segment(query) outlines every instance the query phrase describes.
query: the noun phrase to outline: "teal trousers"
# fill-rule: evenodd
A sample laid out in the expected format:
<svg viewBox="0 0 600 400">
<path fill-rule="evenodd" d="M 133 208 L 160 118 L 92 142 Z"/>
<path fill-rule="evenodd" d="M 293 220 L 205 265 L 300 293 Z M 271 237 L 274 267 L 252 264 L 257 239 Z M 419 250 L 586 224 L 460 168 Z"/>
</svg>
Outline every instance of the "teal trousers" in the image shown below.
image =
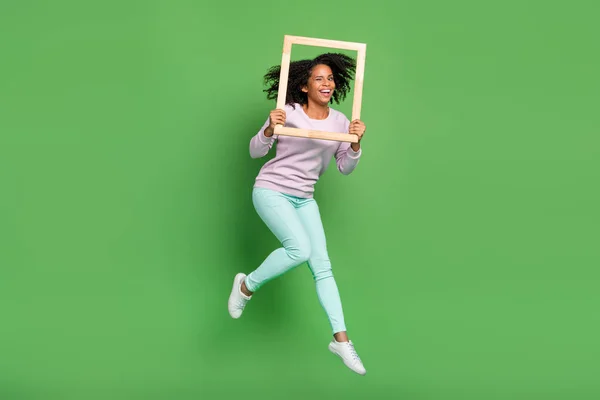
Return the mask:
<svg viewBox="0 0 600 400">
<path fill-rule="evenodd" d="M 315 282 L 318 299 L 328 317 L 333 333 L 346 331 L 341 300 L 328 255 L 325 235 L 317 202 L 313 199 L 301 198 L 262 188 L 254 188 L 252 196 L 254 206 L 258 214 L 267 226 L 283 246 L 270 253 L 257 269 L 248 274 L 245 282 L 247 287 L 250 291 L 255 292 L 268 282 L 282 275 L 295 267 L 307 262 Z"/>
</svg>

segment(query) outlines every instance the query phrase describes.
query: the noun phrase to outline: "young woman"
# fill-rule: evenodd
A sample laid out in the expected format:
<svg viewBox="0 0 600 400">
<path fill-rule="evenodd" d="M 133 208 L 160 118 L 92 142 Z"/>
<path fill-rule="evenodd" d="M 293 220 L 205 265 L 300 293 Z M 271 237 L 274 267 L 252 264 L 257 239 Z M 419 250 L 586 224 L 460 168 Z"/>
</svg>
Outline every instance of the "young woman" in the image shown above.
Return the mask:
<svg viewBox="0 0 600 400">
<path fill-rule="evenodd" d="M 329 104 L 345 98 L 355 71 L 355 60 L 342 54 L 325 53 L 312 60 L 295 61 L 290 64 L 285 110 L 273 109 L 269 117 L 257 134 L 250 141 L 250 155 L 254 158 L 265 157 L 277 139 L 276 156 L 263 166 L 255 181 L 252 197 L 254 206 L 258 214 L 282 245 L 268 256 L 257 269 L 247 275 L 239 273 L 235 276 L 228 304 L 229 312 L 233 319 L 240 317 L 247 303 L 263 285 L 306 261 L 315 281 L 318 298 L 328 317 L 334 335 L 328 349 L 341 358 L 345 365 L 362 376 L 367 372 L 347 334 L 340 297 L 327 252 L 326 239 L 317 203 L 313 197 L 314 187 L 319 178 L 326 170 L 331 159 L 335 157 L 337 168 L 342 174 L 348 175 L 357 167 L 361 154 L 360 140 L 365 132 L 365 124 L 359 120 L 350 121 L 340 112 L 330 108 Z M 277 123 L 291 127 L 334 132 L 345 132 L 358 135 L 360 143 L 352 143 L 274 135 L 274 129 Z M 276 99 L 279 80 L 280 66 L 271 67 L 265 77 L 267 99 Z"/>
</svg>

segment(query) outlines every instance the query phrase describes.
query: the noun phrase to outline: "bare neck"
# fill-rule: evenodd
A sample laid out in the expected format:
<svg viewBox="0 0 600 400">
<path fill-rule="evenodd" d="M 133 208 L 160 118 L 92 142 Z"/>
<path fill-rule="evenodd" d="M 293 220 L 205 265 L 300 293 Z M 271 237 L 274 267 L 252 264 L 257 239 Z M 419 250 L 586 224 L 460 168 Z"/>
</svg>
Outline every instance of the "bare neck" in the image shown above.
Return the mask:
<svg viewBox="0 0 600 400">
<path fill-rule="evenodd" d="M 303 104 L 302 106 L 304 111 L 308 117 L 312 119 L 321 120 L 326 119 L 329 115 L 330 110 L 328 105 L 322 105 L 316 104 L 309 99 L 308 104 Z"/>
</svg>

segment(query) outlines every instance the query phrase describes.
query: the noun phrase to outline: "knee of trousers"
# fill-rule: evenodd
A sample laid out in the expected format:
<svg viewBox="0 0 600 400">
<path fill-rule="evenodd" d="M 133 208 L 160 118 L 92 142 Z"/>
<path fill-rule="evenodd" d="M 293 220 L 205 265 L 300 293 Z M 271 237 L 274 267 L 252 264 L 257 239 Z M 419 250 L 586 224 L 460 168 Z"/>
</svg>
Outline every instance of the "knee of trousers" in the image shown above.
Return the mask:
<svg viewBox="0 0 600 400">
<path fill-rule="evenodd" d="M 309 260 L 311 252 L 310 244 L 295 243 L 285 247 L 287 253 L 290 258 L 298 263 L 303 263 Z"/>
<path fill-rule="evenodd" d="M 316 258 L 312 257 L 309 261 L 311 268 L 314 280 L 319 281 L 324 279 L 333 277 L 333 271 L 332 273 L 331 263 L 328 259 Z"/>
</svg>

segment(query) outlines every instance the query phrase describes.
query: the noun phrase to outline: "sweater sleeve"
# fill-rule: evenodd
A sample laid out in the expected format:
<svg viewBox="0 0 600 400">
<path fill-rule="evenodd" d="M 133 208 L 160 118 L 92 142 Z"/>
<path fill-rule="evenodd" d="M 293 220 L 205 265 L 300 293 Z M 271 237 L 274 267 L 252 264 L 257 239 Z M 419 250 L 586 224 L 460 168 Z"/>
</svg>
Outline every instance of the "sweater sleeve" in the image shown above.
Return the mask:
<svg viewBox="0 0 600 400">
<path fill-rule="evenodd" d="M 264 134 L 265 129 L 269 126 L 269 120 L 268 118 L 257 134 L 256 134 L 251 138 L 249 148 L 251 158 L 260 158 L 266 155 L 272 147 L 274 142 L 276 138 L 276 134 L 270 137 L 266 137 Z"/>
<path fill-rule="evenodd" d="M 349 175 L 355 169 L 359 162 L 362 153 L 362 149 L 361 147 L 357 153 L 352 148 L 350 143 L 346 142 L 341 142 L 335 154 L 336 164 L 338 169 L 341 173 L 345 175 Z M 345 128 L 346 133 L 349 127 L 349 121 L 346 121 Z"/>
<path fill-rule="evenodd" d="M 362 149 L 361 147 L 357 153 L 351 148 L 351 144 L 346 142 L 341 142 L 335 155 L 337 168 L 342 174 L 347 175 L 352 173 L 358 164 L 362 153 Z"/>
</svg>

